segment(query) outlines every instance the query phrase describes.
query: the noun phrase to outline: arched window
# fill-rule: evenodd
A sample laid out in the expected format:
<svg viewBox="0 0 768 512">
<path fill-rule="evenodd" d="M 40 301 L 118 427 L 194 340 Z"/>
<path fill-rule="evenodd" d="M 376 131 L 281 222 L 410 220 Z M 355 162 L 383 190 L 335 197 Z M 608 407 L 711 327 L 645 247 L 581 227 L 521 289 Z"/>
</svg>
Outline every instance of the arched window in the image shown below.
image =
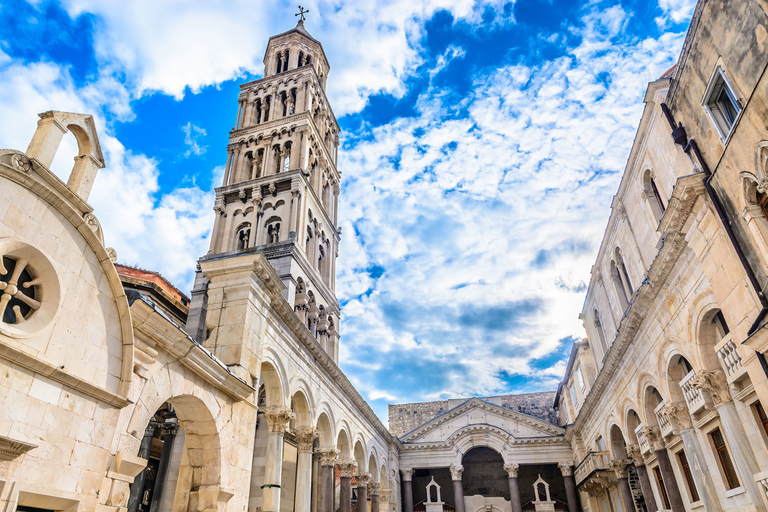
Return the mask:
<svg viewBox="0 0 768 512">
<path fill-rule="evenodd" d="M 285 55 L 283 67 L 283 71 L 287 71 L 288 70 L 289 60 L 289 50 L 285 50 Z"/>
<path fill-rule="evenodd" d="M 241 225 L 238 229 L 236 233 L 236 250 L 240 251 L 248 248 L 249 241 L 251 229 L 250 223 L 246 223 Z"/>
<path fill-rule="evenodd" d="M 296 105 L 297 92 L 296 88 L 292 88 L 290 92 L 288 110 L 288 114 L 291 115 L 295 113 Z"/>
<path fill-rule="evenodd" d="M 604 358 L 607 352 L 608 348 L 602 323 L 597 309 L 593 309 L 593 323 L 597 332 L 598 340 L 602 349 Z"/>
<path fill-rule="evenodd" d="M 729 328 L 725 319 L 722 313 L 719 309 L 713 316 L 711 321 L 717 341 L 721 340 L 723 338 L 729 334 Z"/>
<path fill-rule="evenodd" d="M 644 195 L 649 204 L 655 219 L 660 221 L 665 211 L 665 206 L 651 170 L 646 170 L 643 177 L 643 183 Z"/>
<path fill-rule="evenodd" d="M 267 243 L 270 244 L 276 243 L 280 241 L 280 233 L 281 221 L 279 217 L 271 217 L 266 223 L 266 227 Z"/>
<path fill-rule="evenodd" d="M 627 292 L 623 285 L 621 276 L 615 261 L 611 261 L 610 268 L 610 275 L 620 303 L 622 310 L 626 309 L 629 303 Z"/>
<path fill-rule="evenodd" d="M 308 65 L 310 64 L 311 60 L 311 59 L 310 55 L 307 55 L 306 58 L 305 64 Z"/>
<path fill-rule="evenodd" d="M 298 66 L 300 67 L 304 65 L 304 55 L 303 51 L 300 51 L 299 53 L 298 62 Z"/>
<path fill-rule="evenodd" d="M 257 98 L 254 105 L 255 124 L 260 124 L 262 120 L 262 100 L 259 98 Z"/>
<path fill-rule="evenodd" d="M 317 265 L 317 269 L 321 274 L 322 276 L 323 272 L 322 272 L 324 261 L 325 255 L 325 251 L 322 245 L 319 248 L 319 253 Z"/>
<path fill-rule="evenodd" d="M 624 285 L 626 288 L 628 297 L 631 297 L 634 293 L 634 292 L 627 270 L 626 266 L 624 262 L 623 257 L 619 248 L 617 247 L 615 250 L 615 257 L 617 266 L 621 273 L 621 275 Z"/>
<path fill-rule="evenodd" d="M 264 100 L 264 104 L 263 121 L 265 122 L 269 121 L 269 117 L 271 105 L 271 96 L 266 96 Z"/>
<path fill-rule="evenodd" d="M 278 52 L 276 56 L 277 64 L 277 73 L 281 72 L 283 63 L 282 54 L 281 52 Z"/>
<path fill-rule="evenodd" d="M 289 172 L 291 164 L 290 160 L 290 156 L 292 147 L 292 143 L 289 142 L 285 144 L 282 154 L 283 156 L 282 172 Z"/>
</svg>

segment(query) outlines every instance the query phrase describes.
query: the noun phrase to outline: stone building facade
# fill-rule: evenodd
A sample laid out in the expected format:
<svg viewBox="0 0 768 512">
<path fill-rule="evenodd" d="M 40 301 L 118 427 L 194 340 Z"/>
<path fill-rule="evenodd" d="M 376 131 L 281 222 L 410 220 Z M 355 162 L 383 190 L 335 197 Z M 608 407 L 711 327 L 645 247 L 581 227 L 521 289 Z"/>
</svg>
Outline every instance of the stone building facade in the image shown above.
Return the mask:
<svg viewBox="0 0 768 512">
<path fill-rule="evenodd" d="M 714 1 L 699 0 L 676 67 L 646 88 L 645 107 L 592 272 L 581 317 L 589 337 L 575 344 L 555 404 L 571 448 L 582 509 L 596 512 L 728 510 L 766 511 L 768 484 L 768 395 L 766 353 L 768 346 L 766 287 L 768 283 L 768 229 L 766 149 L 768 145 L 768 114 L 766 66 L 768 62 L 768 16 L 766 3 L 753 0 Z"/>
</svg>

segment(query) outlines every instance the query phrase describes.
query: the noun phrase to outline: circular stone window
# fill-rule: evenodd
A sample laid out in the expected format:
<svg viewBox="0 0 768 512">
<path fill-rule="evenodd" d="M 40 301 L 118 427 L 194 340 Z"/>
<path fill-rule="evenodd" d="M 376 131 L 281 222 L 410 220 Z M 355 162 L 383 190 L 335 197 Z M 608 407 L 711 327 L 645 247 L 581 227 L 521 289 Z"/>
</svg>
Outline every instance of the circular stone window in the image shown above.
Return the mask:
<svg viewBox="0 0 768 512">
<path fill-rule="evenodd" d="M 34 334 L 49 324 L 55 315 L 58 308 L 59 298 L 59 283 L 55 272 L 50 262 L 40 251 L 18 239 L 0 238 L 0 332 L 15 337 L 24 337 Z"/>
</svg>

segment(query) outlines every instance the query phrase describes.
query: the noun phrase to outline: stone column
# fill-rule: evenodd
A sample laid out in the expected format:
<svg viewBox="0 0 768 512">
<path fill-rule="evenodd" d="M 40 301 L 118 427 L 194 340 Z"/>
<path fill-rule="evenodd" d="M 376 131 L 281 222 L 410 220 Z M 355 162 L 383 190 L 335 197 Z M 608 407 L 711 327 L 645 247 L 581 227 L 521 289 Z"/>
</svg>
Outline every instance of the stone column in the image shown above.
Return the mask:
<svg viewBox="0 0 768 512">
<path fill-rule="evenodd" d="M 233 153 L 233 149 L 228 148 L 227 153 L 227 160 L 225 168 L 225 174 L 222 186 L 226 186 L 228 183 L 231 170 L 232 161 Z"/>
<path fill-rule="evenodd" d="M 335 463 L 338 452 L 335 448 L 319 450 L 321 458 L 321 481 L 320 512 L 334 512 Z"/>
<path fill-rule="evenodd" d="M 300 179 L 294 178 L 292 182 L 290 212 L 290 217 L 288 226 L 289 228 L 289 233 L 288 235 L 289 239 L 296 239 L 298 230 L 299 218 L 299 205 L 301 200 L 302 194 L 300 187 Z"/>
<path fill-rule="evenodd" d="M 722 510 L 719 499 L 714 491 L 715 487 L 693 426 L 687 405 L 683 403 L 670 403 L 661 409 L 669 419 L 674 430 L 678 431 L 683 441 L 684 448 L 689 464 L 693 481 L 700 498 L 703 502 L 707 511 L 718 512 Z"/>
<path fill-rule="evenodd" d="M 643 432 L 651 447 L 656 455 L 663 481 L 673 512 L 685 512 L 685 508 L 682 499 L 681 493 L 674 474 L 667 450 L 664 444 L 658 427 L 644 427 Z"/>
<path fill-rule="evenodd" d="M 312 458 L 313 442 L 318 436 L 318 431 L 313 428 L 307 428 L 296 431 L 296 437 L 298 445 L 298 451 L 295 500 L 294 505 L 295 512 L 311 512 L 312 463 Z"/>
<path fill-rule="evenodd" d="M 647 512 L 657 512 L 658 509 L 655 497 L 650 481 L 644 459 L 642 455 L 640 447 L 637 445 L 628 445 L 626 448 L 627 455 L 633 460 L 638 476 L 640 483 L 641 489 L 644 499 Z"/>
<path fill-rule="evenodd" d="M 258 229 L 262 213 L 261 207 L 262 199 L 260 186 L 256 186 L 252 188 L 251 194 L 251 198 L 253 210 L 251 218 L 251 227 L 250 238 L 248 242 L 248 247 L 253 247 L 257 244 Z"/>
<path fill-rule="evenodd" d="M 465 506 L 463 492 L 462 481 L 463 465 L 459 464 L 451 464 L 449 468 L 453 485 L 455 501 L 455 512 L 465 512 Z"/>
<path fill-rule="evenodd" d="M 609 466 L 613 469 L 618 480 L 618 485 L 623 505 L 625 511 L 632 511 L 635 509 L 634 502 L 628 480 L 629 475 L 628 472 L 627 467 L 630 463 L 630 461 L 626 459 L 621 459 L 617 460 L 612 460 Z"/>
<path fill-rule="evenodd" d="M 512 512 L 522 512 L 522 507 L 519 490 L 518 476 L 519 468 L 519 464 L 504 464 L 504 470 L 508 473 Z"/>
<path fill-rule="evenodd" d="M 366 472 L 356 473 L 357 489 L 357 512 L 368 512 L 368 486 L 370 479 L 370 474 Z"/>
<path fill-rule="evenodd" d="M 226 204 L 224 196 L 217 196 L 214 205 L 215 219 L 211 239 L 211 244 L 209 249 L 209 253 L 218 253 L 220 250 L 220 243 L 222 232 L 222 219 L 226 216 L 225 209 Z"/>
<path fill-rule="evenodd" d="M 715 409 L 720 417 L 720 422 L 724 437 L 728 442 L 729 451 L 739 477 L 741 486 L 745 488 L 757 512 L 765 512 L 766 510 L 760 490 L 753 476 L 761 471 L 740 419 L 731 398 L 725 375 L 721 369 L 714 371 L 702 371 L 690 381 L 692 387 L 710 395 L 714 404 Z"/>
<path fill-rule="evenodd" d="M 370 482 L 370 495 L 371 501 L 370 512 L 379 512 L 379 504 L 380 482 Z"/>
<path fill-rule="evenodd" d="M 242 112 L 243 104 L 242 100 L 238 102 L 238 113 L 236 123 L 236 129 L 240 129 L 241 128 L 242 118 Z"/>
<path fill-rule="evenodd" d="M 263 512 L 279 512 L 280 506 L 284 434 L 290 421 L 295 416 L 288 407 L 273 407 L 265 409 L 263 413 L 268 425 L 269 432 L 267 439 L 267 456 L 263 489 Z"/>
<path fill-rule="evenodd" d="M 573 464 L 570 462 L 560 462 L 558 466 L 563 476 L 566 493 L 567 503 L 569 512 L 577 512 L 580 510 L 578 493 L 577 494 L 575 480 L 573 473 Z"/>
<path fill-rule="evenodd" d="M 414 510 L 412 482 L 413 469 L 408 468 L 406 469 L 401 469 L 403 476 L 403 489 L 404 493 L 403 500 L 403 512 L 413 512 Z"/>
<path fill-rule="evenodd" d="M 357 463 L 353 460 L 345 460 L 339 461 L 340 473 L 340 493 L 339 512 L 351 512 L 352 507 L 351 506 L 352 493 L 351 488 L 351 479 Z"/>
<path fill-rule="evenodd" d="M 252 102 L 251 102 L 246 99 L 244 103 L 244 106 L 242 118 L 242 128 L 246 128 L 252 125 L 250 117 L 251 118 L 253 106 Z"/>
</svg>

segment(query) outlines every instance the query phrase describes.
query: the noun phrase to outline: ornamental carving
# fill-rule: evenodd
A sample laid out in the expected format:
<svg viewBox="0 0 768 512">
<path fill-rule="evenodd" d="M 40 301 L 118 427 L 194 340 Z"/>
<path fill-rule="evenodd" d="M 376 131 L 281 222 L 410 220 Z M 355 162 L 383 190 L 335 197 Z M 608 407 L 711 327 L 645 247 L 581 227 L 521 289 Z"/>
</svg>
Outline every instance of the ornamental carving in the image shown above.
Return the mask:
<svg viewBox="0 0 768 512">
<path fill-rule="evenodd" d="M 268 408 L 263 411 L 264 416 L 267 422 L 270 433 L 285 433 L 291 420 L 295 417 L 294 413 L 287 407 L 274 407 L 272 408 Z"/>
<path fill-rule="evenodd" d="M 731 396 L 729 392 L 725 375 L 722 370 L 701 370 L 694 378 L 689 381 L 692 387 L 708 394 L 711 398 L 715 407 L 725 404 L 731 401 Z"/>
<path fill-rule="evenodd" d="M 569 476 L 573 475 L 573 464 L 570 462 L 559 462 L 558 466 L 563 476 Z"/>
<path fill-rule="evenodd" d="M 0 254 L 0 323 L 11 324 L 20 324 L 27 320 L 41 306 L 41 302 L 37 300 L 41 295 L 40 286 L 41 282 L 34 269 L 30 266 L 28 261 L 22 258 L 15 258 Z"/>
<path fill-rule="evenodd" d="M 353 459 L 347 459 L 343 460 L 339 460 L 338 464 L 340 472 L 340 476 L 343 478 L 351 478 L 356 468 L 357 464 Z"/>
<path fill-rule="evenodd" d="M 37 448 L 37 445 L 3 436 L 0 436 L 0 461 L 11 461 L 31 450 Z"/>
<path fill-rule="evenodd" d="M 329 449 L 322 449 L 315 452 L 320 456 L 321 465 L 326 466 L 335 466 L 337 456 L 339 451 L 334 448 Z"/>
<path fill-rule="evenodd" d="M 13 155 L 11 161 L 12 165 L 16 170 L 27 173 L 31 172 L 32 166 L 30 159 L 24 154 L 17 153 Z"/>
<path fill-rule="evenodd" d="M 380 491 L 380 485 L 382 485 L 378 482 L 372 482 L 369 484 L 370 492 L 371 496 L 378 496 Z"/>
<path fill-rule="evenodd" d="M 459 465 L 451 464 L 449 467 L 451 474 L 452 480 L 455 481 L 460 481 L 462 478 L 462 474 L 464 469 L 462 464 L 457 464 Z"/>
<path fill-rule="evenodd" d="M 355 476 L 358 486 L 359 487 L 363 487 L 367 485 L 371 478 L 371 477 L 370 473 L 364 472 L 355 472 Z"/>
<path fill-rule="evenodd" d="M 508 474 L 509 478 L 516 478 L 518 477 L 519 469 L 520 465 L 518 464 L 506 464 L 502 467 Z"/>
<path fill-rule="evenodd" d="M 634 464 L 637 466 L 641 466 L 645 464 L 640 447 L 637 445 L 634 444 L 626 446 L 626 452 L 628 457 L 633 460 Z"/>
<path fill-rule="evenodd" d="M 414 472 L 414 469 L 410 468 L 401 468 L 401 471 L 403 475 L 403 480 L 406 481 L 412 481 L 412 476 Z"/>
<path fill-rule="evenodd" d="M 295 433 L 299 451 L 312 451 L 314 442 L 319 436 L 319 431 L 314 428 L 307 428 L 303 429 L 295 430 Z"/>
<path fill-rule="evenodd" d="M 628 478 L 629 475 L 628 468 L 631 462 L 627 459 L 621 459 L 619 460 L 612 460 L 610 463 L 610 467 L 614 472 L 617 478 L 621 479 L 624 478 Z"/>
<path fill-rule="evenodd" d="M 682 403 L 670 403 L 661 408 L 661 412 L 667 415 L 671 423 L 674 430 L 684 430 L 692 428 L 692 422 L 686 405 Z"/>
<path fill-rule="evenodd" d="M 657 451 L 665 449 L 661 433 L 658 427 L 650 426 L 642 427 L 641 431 L 642 435 L 646 438 L 653 451 Z"/>
</svg>

